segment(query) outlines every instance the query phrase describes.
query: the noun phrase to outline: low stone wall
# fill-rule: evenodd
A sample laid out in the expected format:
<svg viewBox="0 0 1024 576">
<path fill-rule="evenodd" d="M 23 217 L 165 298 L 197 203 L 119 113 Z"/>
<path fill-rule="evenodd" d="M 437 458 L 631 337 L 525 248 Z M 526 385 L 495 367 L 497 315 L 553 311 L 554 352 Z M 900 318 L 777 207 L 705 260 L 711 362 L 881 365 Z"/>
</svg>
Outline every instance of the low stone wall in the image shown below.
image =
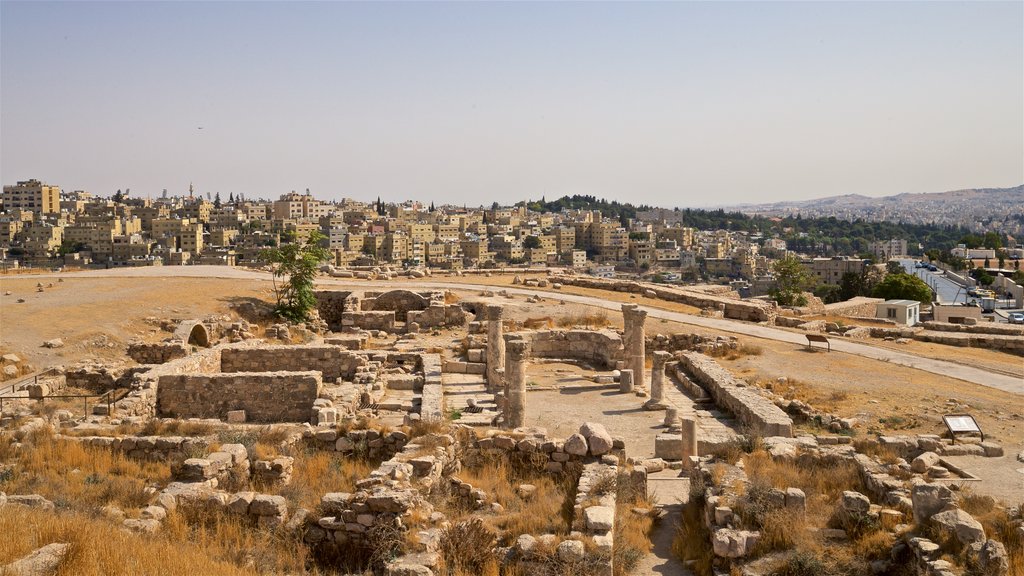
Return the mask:
<svg viewBox="0 0 1024 576">
<path fill-rule="evenodd" d="M 251 346 L 250 342 L 237 345 L 223 345 L 211 348 L 200 348 L 196 353 L 162 364 L 145 366 L 143 370 L 133 374 L 130 382 L 131 392 L 116 403 L 115 408 L 119 416 L 153 416 L 155 412 L 157 382 L 163 376 L 169 375 L 210 373 L 219 369 L 222 350 L 229 346 Z"/>
<path fill-rule="evenodd" d="M 468 317 L 466 312 L 460 305 L 447 305 L 442 302 L 438 303 L 432 303 L 428 308 L 421 310 L 412 310 L 407 313 L 407 323 L 417 323 L 421 329 L 440 327 L 444 327 L 463 326 L 467 321 Z"/>
<path fill-rule="evenodd" d="M 176 341 L 172 342 L 151 343 L 149 344 L 142 343 L 129 345 L 127 352 L 128 356 L 140 364 L 163 364 L 176 359 L 182 358 L 188 355 L 190 349 L 184 343 Z"/>
<path fill-rule="evenodd" d="M 927 330 L 945 332 L 954 332 L 978 334 L 988 334 L 1012 336 L 1024 336 L 1024 326 L 992 323 L 983 323 L 972 325 L 965 324 L 933 321 L 926 321 L 921 324 Z"/>
<path fill-rule="evenodd" d="M 169 375 L 160 377 L 157 389 L 156 410 L 158 416 L 184 418 L 194 417 L 226 419 L 229 411 L 244 410 L 247 422 L 305 422 L 310 419 L 312 408 L 321 388 L 320 372 L 246 372 L 188 375 Z"/>
<path fill-rule="evenodd" d="M 396 315 L 394 311 L 361 311 L 357 312 L 345 312 L 342 316 L 342 329 L 349 329 L 353 328 L 367 330 L 379 330 L 387 332 L 394 332 Z"/>
<path fill-rule="evenodd" d="M 86 390 L 96 393 L 100 393 L 128 386 L 135 371 L 129 371 L 125 366 L 112 366 L 97 364 L 79 364 L 68 368 L 64 372 L 66 386 L 78 389 Z"/>
<path fill-rule="evenodd" d="M 209 443 L 208 439 L 203 437 L 157 436 L 144 436 L 106 437 L 93 436 L 85 437 L 57 436 L 65 441 L 76 442 L 95 448 L 107 448 L 113 451 L 123 453 L 126 457 L 137 460 L 181 462 L 193 455 L 203 453 L 207 450 Z"/>
<path fill-rule="evenodd" d="M 773 303 L 760 300 L 739 300 L 696 291 L 656 284 L 575 276 L 553 276 L 550 281 L 566 285 L 571 285 L 589 288 L 642 294 L 646 292 L 653 293 L 654 297 L 664 300 L 681 303 L 699 308 L 718 310 L 724 308 L 724 317 L 729 318 L 757 322 L 772 322 L 778 313 L 778 307 Z"/>
<path fill-rule="evenodd" d="M 939 343 L 951 346 L 984 348 L 1006 352 L 1018 355 L 1024 355 L 1024 336 L 1016 335 L 980 334 L 952 332 L 942 332 L 930 330 L 925 330 L 914 335 L 914 339 L 927 342 Z"/>
<path fill-rule="evenodd" d="M 610 369 L 616 368 L 617 363 L 623 359 L 623 348 L 621 336 L 609 330 L 592 331 L 588 330 L 541 330 L 537 331 L 510 333 L 505 335 L 506 340 L 513 338 L 528 341 L 530 348 L 529 354 L 533 357 L 575 359 Z"/>
<path fill-rule="evenodd" d="M 373 460 L 384 460 L 392 458 L 405 447 L 409 439 L 407 434 L 399 430 L 394 431 L 384 434 L 372 429 L 358 430 L 350 430 L 343 433 L 334 427 L 313 427 L 303 430 L 303 439 L 308 445 L 320 450 L 333 451 L 351 455 L 361 455 Z"/>
<path fill-rule="evenodd" d="M 768 399 L 762 396 L 734 377 L 713 360 L 699 353 L 687 352 L 680 356 L 680 365 L 695 381 L 707 390 L 719 406 L 729 410 L 755 433 L 765 436 L 792 436 L 792 419 Z"/>
<path fill-rule="evenodd" d="M 830 304 L 825 304 L 824 309 L 826 314 L 831 315 L 862 317 L 874 317 L 877 303 L 885 301 L 881 298 L 856 297 L 849 300 Z"/>
<path fill-rule="evenodd" d="M 314 370 L 320 372 L 324 382 L 334 382 L 338 379 L 352 380 L 357 369 L 368 361 L 365 356 L 348 351 L 338 346 L 322 345 L 303 345 L 299 346 L 279 345 L 248 348 L 225 348 L 221 356 L 221 371 L 226 373 L 239 372 L 264 372 L 279 371 L 294 372 Z"/>
</svg>

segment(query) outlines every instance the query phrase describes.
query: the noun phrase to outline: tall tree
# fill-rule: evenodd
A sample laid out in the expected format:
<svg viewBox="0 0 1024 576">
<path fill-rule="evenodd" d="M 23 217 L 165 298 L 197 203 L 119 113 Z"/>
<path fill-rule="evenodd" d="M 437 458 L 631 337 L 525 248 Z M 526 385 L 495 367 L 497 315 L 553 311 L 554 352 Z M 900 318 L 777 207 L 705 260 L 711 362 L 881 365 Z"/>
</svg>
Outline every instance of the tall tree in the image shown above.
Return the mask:
<svg viewBox="0 0 1024 576">
<path fill-rule="evenodd" d="M 791 254 L 773 263 L 772 270 L 775 276 L 776 286 L 768 294 L 782 306 L 803 306 L 808 302 L 802 292 L 810 285 L 810 277 L 807 270 L 796 255 Z"/>
<path fill-rule="evenodd" d="M 276 248 L 266 249 L 260 252 L 260 260 L 268 263 L 273 267 L 274 287 L 277 303 L 275 310 L 280 316 L 294 322 L 302 322 L 308 320 L 311 312 L 316 306 L 316 300 L 313 288 L 313 284 L 320 264 L 331 257 L 331 253 L 320 244 L 324 237 L 319 231 L 313 231 L 304 242 L 290 242 Z M 278 288 L 277 279 L 284 279 L 283 284 Z"/>
</svg>

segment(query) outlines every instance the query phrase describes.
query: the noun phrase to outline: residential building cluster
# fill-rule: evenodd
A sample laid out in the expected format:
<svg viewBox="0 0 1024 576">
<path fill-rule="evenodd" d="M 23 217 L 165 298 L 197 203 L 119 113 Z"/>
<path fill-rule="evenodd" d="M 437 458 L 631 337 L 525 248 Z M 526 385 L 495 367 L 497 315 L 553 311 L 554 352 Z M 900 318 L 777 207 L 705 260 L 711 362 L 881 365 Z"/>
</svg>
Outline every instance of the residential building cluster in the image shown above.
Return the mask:
<svg viewBox="0 0 1024 576">
<path fill-rule="evenodd" d="M 648 211 L 627 222 L 603 217 L 599 211 L 565 210 L 559 213 L 533 213 L 524 206 L 480 208 L 424 205 L 413 200 L 395 205 L 346 199 L 336 202 L 321 201 L 309 193 L 290 192 L 273 201 L 229 197 L 226 201 L 198 194 L 190 187 L 187 195 L 140 198 L 117 194 L 117 199 L 95 196 L 83 191 L 61 192 L 59 187 L 31 180 L 4 187 L 0 215 L 0 261 L 31 266 L 79 266 L 110 267 L 201 264 L 259 266 L 261 250 L 286 242 L 305 241 L 317 231 L 337 266 L 368 266 L 383 265 L 453 269 L 517 266 L 574 268 L 604 277 L 619 274 L 655 275 L 659 281 L 706 280 L 732 284 L 746 294 L 762 295 L 772 287 L 771 262 L 788 254 L 785 240 L 722 230 L 700 230 L 683 226 L 673 210 Z M 808 258 L 803 261 L 818 283 L 839 284 L 844 273 L 862 273 L 868 261 L 848 258 Z M 880 260 L 906 254 L 906 241 L 892 240 L 875 246 Z"/>
</svg>

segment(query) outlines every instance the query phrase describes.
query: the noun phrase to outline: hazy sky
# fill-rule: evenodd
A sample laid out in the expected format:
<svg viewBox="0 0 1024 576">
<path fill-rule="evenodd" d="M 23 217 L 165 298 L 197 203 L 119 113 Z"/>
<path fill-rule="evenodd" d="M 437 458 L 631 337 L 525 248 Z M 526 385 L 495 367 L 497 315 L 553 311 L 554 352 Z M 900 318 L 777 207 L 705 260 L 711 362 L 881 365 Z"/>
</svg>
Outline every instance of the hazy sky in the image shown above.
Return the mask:
<svg viewBox="0 0 1024 576">
<path fill-rule="evenodd" d="M 0 176 L 4 184 L 30 178 L 105 195 L 127 187 L 135 196 L 185 192 L 191 180 L 199 191 L 271 197 L 308 187 L 317 197 L 430 201 L 476 204 L 579 193 L 666 206 L 695 206 L 796 199 L 851 193 L 876 195 L 1024 184 L 1024 2 L 782 2 L 576 3 L 6 2 L 0 4 Z"/>
</svg>

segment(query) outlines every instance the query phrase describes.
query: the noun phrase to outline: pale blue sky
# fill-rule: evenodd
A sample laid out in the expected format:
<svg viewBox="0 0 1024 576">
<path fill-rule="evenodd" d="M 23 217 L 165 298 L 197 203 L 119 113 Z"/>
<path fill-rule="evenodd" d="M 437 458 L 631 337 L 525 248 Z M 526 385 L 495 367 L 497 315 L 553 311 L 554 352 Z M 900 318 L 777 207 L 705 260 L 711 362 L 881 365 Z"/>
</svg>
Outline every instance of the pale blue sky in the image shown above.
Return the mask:
<svg viewBox="0 0 1024 576">
<path fill-rule="evenodd" d="M 0 9 L 0 177 L 5 184 L 32 177 L 101 194 L 130 187 L 134 196 L 184 192 L 192 180 L 198 190 L 268 197 L 307 188 L 322 198 L 407 199 L 475 205 L 578 193 L 667 206 L 694 206 L 796 199 L 851 193 L 875 195 L 1014 185 L 1024 183 L 1024 2 L 430 3 L 169 2 L 1 2 Z"/>
</svg>

